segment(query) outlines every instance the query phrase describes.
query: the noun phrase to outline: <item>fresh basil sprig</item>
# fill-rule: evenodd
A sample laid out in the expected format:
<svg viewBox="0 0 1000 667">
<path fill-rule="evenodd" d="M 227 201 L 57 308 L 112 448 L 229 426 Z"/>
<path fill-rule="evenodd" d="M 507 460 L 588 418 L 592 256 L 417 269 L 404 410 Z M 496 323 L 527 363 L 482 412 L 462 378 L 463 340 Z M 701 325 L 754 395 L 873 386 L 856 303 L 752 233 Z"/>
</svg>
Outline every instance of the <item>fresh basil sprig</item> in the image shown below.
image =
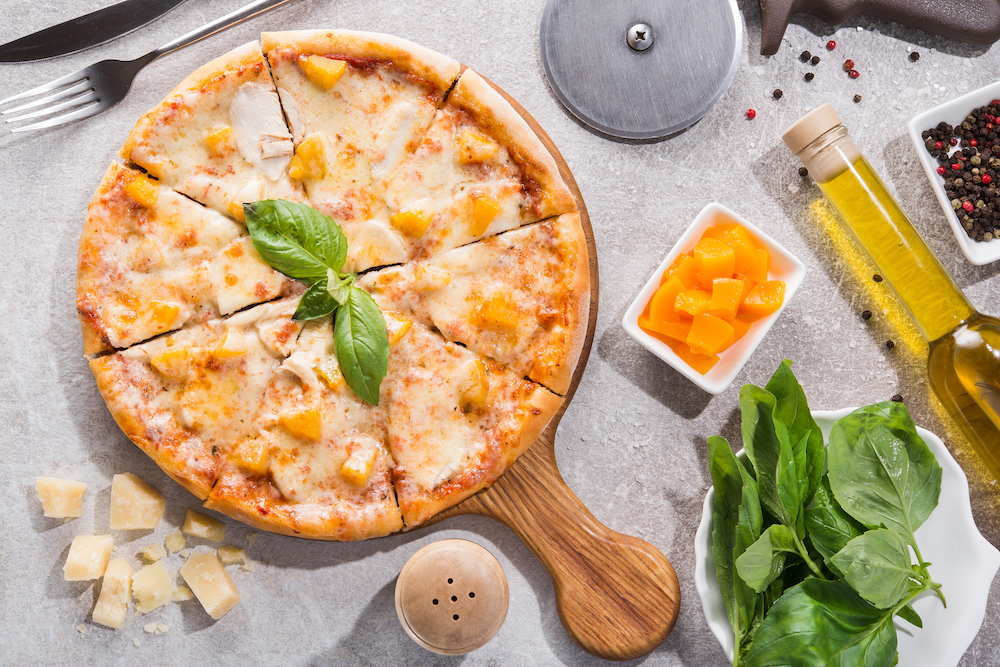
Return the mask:
<svg viewBox="0 0 1000 667">
<path fill-rule="evenodd" d="M 387 371 L 389 347 L 386 323 L 378 307 L 367 293 L 355 286 L 356 274 L 342 272 L 347 254 L 347 240 L 340 226 L 332 219 L 307 205 L 280 200 L 268 200 L 244 204 L 244 212 L 251 239 L 256 250 L 273 269 L 309 285 L 294 314 L 295 320 L 314 319 L 333 314 L 335 351 L 341 371 L 347 383 L 360 398 L 374 405 L 378 404 L 380 384 Z"/>
<path fill-rule="evenodd" d="M 751 471 L 735 458 L 726 440 L 715 435 L 708 440 L 708 462 L 715 489 L 713 513 L 712 550 L 720 591 L 737 641 L 733 666 L 759 667 L 863 664 L 867 667 L 892 667 L 897 661 L 894 615 L 920 628 L 923 623 L 910 604 L 919 595 L 932 590 L 944 601 L 940 585 L 932 581 L 913 534 L 938 503 L 942 470 L 919 435 L 904 405 L 890 402 L 864 407 L 838 421 L 832 428 L 828 449 L 823 447 L 822 434 L 810 414 L 805 396 L 786 359 L 764 389 L 748 384 L 741 389 L 742 433 Z M 911 562 L 911 547 L 918 562 Z"/>
</svg>

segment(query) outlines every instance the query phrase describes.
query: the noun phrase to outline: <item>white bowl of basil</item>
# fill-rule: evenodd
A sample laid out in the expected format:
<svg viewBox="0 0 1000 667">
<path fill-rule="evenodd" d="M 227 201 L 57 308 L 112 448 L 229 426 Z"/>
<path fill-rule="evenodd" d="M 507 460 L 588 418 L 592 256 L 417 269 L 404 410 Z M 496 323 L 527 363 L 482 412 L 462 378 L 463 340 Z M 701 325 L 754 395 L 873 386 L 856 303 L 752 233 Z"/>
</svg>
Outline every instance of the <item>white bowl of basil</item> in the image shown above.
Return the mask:
<svg viewBox="0 0 1000 667">
<path fill-rule="evenodd" d="M 826 665 L 834 646 L 868 642 L 867 658 L 874 658 L 881 648 L 887 664 L 894 641 L 900 667 L 952 667 L 957 665 L 982 625 L 992 580 L 1000 566 L 1000 553 L 979 533 L 972 515 L 966 476 L 938 436 L 917 426 L 915 431 L 940 466 L 940 492 L 936 506 L 912 534 L 916 537 L 926 569 L 947 600 L 947 608 L 931 589 L 920 594 L 908 605 L 922 623 L 922 629 L 896 615 L 878 631 L 873 624 L 867 631 L 863 627 L 879 609 L 858 598 L 825 605 L 816 601 L 824 597 L 813 579 L 812 593 L 801 585 L 783 591 L 790 594 L 780 610 L 781 621 L 762 621 L 755 630 L 754 641 L 763 637 L 762 648 L 750 644 L 739 664 L 757 665 L 786 664 L 805 665 Z M 734 657 L 735 635 L 719 585 L 712 548 L 715 501 L 715 487 L 706 496 L 702 520 L 695 538 L 696 567 L 695 580 L 708 624 L 731 661 Z M 851 408 L 835 411 L 811 411 L 812 416 L 822 433 L 824 446 L 828 446 L 833 425 L 856 411 Z M 865 594 L 887 599 L 882 608 L 892 610 L 892 600 L 902 599 L 906 594 L 887 591 L 891 577 L 881 572 Z M 803 601 L 808 601 L 814 632 L 817 616 L 823 633 L 797 632 L 795 616 L 803 622 Z M 856 480 L 867 475 L 863 465 L 852 471 Z M 829 559 L 845 566 L 849 561 L 838 554 Z M 796 634 L 813 638 L 801 643 L 789 638 Z M 822 584 L 831 589 L 834 583 L 846 588 L 846 584 L 837 581 Z M 880 531 L 868 530 L 870 534 L 888 532 L 884 522 Z M 854 664 L 850 655 L 842 655 L 845 664 Z M 746 463 L 746 452 L 740 451 L 737 456 Z M 887 403 L 862 409 L 867 410 L 892 405 Z M 914 578 L 920 575 L 914 558 Z M 895 626 L 895 640 L 888 636 Z M 819 505 L 819 496 L 811 507 Z"/>
</svg>

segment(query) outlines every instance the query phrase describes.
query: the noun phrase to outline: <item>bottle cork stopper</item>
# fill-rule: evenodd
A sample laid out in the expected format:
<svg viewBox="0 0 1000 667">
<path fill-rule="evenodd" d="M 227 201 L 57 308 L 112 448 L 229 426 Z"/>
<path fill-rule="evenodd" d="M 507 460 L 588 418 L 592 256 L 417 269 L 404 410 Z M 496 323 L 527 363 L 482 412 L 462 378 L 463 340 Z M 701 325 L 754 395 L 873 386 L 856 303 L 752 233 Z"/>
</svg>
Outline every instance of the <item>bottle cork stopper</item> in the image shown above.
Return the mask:
<svg viewBox="0 0 1000 667">
<path fill-rule="evenodd" d="M 448 539 L 432 543 L 417 551 L 407 562 L 398 576 L 395 592 L 397 614 L 404 629 L 413 640 L 427 650 L 441 654 L 454 655 L 468 653 L 483 646 L 495 636 L 505 620 L 509 601 L 508 583 L 500 563 L 489 551 L 475 543 L 459 539 Z"/>
<path fill-rule="evenodd" d="M 825 103 L 806 114 L 787 129 L 782 135 L 783 140 L 791 151 L 797 155 L 807 146 L 819 137 L 831 129 L 843 123 L 831 104 Z"/>
</svg>

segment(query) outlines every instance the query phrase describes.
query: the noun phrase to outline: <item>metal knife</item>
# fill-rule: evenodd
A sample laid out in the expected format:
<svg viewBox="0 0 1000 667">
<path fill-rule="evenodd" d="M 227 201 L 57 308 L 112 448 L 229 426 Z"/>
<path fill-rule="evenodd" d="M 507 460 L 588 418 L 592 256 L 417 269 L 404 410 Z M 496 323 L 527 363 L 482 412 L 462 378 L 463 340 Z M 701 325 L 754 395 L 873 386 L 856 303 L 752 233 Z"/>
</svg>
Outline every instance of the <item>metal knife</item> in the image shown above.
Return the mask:
<svg viewBox="0 0 1000 667">
<path fill-rule="evenodd" d="M 0 46 L 0 62 L 21 62 L 39 60 L 72 53 L 104 43 L 131 32 L 151 22 L 181 3 L 184 0 L 127 0 L 39 31 Z"/>
</svg>

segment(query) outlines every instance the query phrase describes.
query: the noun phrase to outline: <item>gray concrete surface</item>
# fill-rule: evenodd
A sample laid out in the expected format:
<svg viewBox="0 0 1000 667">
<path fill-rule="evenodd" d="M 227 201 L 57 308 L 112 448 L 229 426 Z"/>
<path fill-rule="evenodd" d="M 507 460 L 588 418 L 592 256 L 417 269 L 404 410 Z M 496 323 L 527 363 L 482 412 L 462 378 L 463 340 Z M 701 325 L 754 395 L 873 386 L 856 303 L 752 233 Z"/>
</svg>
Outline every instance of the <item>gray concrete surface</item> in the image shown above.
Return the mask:
<svg viewBox="0 0 1000 667">
<path fill-rule="evenodd" d="M 0 664 L 385 665 L 592 665 L 601 662 L 579 650 L 561 629 L 549 580 L 542 566 L 509 530 L 484 518 L 466 517 L 413 533 L 357 544 L 312 543 L 264 533 L 249 551 L 257 570 L 232 573 L 244 599 L 230 615 L 215 623 L 195 604 L 170 605 L 146 618 L 132 616 L 117 634 L 88 621 L 98 587 L 63 581 L 61 568 L 73 534 L 106 530 L 111 475 L 131 470 L 168 496 L 168 517 L 154 533 L 118 533 L 119 552 L 129 556 L 173 530 L 196 501 L 167 478 L 119 432 L 101 400 L 84 360 L 74 305 L 76 247 L 88 200 L 135 120 L 195 67 L 267 30 L 331 26 L 387 32 L 414 40 L 480 69 L 517 99 L 543 124 L 568 161 L 582 189 L 595 229 L 602 287 L 599 319 L 589 366 L 557 437 L 557 455 L 562 474 L 584 503 L 610 528 L 649 540 L 673 561 L 684 597 L 677 629 L 643 664 L 695 667 L 726 664 L 725 657 L 706 626 L 693 582 L 693 539 L 708 483 L 703 441 L 714 433 L 738 439 L 737 393 L 742 382 L 764 383 L 782 358 L 791 358 L 814 408 L 829 409 L 874 402 L 901 392 L 919 424 L 942 435 L 968 472 L 977 524 L 990 542 L 1000 546 L 999 496 L 993 481 L 943 419 L 926 385 L 921 345 L 883 346 L 918 334 L 883 313 L 878 288 L 852 271 L 817 220 L 819 190 L 796 173 L 797 163 L 780 142 L 780 131 L 813 106 L 829 100 L 839 109 L 856 140 L 942 261 L 980 310 L 1000 316 L 998 265 L 975 268 L 962 257 L 904 132 L 910 116 L 993 80 L 1000 67 L 1000 49 L 968 46 L 881 21 L 859 19 L 835 30 L 803 15 L 789 28 L 783 48 L 771 59 L 759 56 L 759 9 L 753 0 L 739 3 L 746 31 L 739 73 L 728 92 L 700 123 L 673 139 L 643 146 L 612 142 L 586 131 L 561 108 L 544 79 L 537 43 L 543 0 L 464 3 L 457 0 L 420 0 L 413 2 L 302 0 L 156 62 L 143 71 L 125 102 L 96 119 L 33 136 L 0 135 L 0 469 Z M 809 266 L 806 282 L 730 390 L 716 397 L 707 396 L 626 336 L 619 323 L 628 303 L 696 213 L 711 200 L 730 206 L 778 239 Z M 510 613 L 497 638 L 467 657 L 437 657 L 414 645 L 399 627 L 393 605 L 394 578 L 409 556 L 429 541 L 459 536 L 481 543 L 498 556 L 510 580 Z M 35 64 L 0 65 L 0 98 L 105 57 L 134 57 L 241 4 L 241 0 L 190 0 L 169 15 L 124 39 L 84 53 Z M 107 4 L 109 0 L 48 1 L 3 0 L 0 43 Z M 65 476 L 90 483 L 84 516 L 70 523 L 42 518 L 32 486 L 36 475 Z M 964 667 L 1000 665 L 1000 582 L 994 583 L 984 626 L 961 663 Z M 247 527 L 227 519 L 229 542 L 243 545 Z M 862 78 L 850 81 L 839 68 L 845 57 L 855 59 Z M 803 66 L 796 58 L 804 48 L 824 58 L 817 67 Z M 145 634 L 142 625 L 152 619 L 172 626 L 164 635 Z M 822 47 L 831 36 L 839 43 L 832 55 Z M 911 48 L 922 53 L 917 64 L 906 60 Z M 865 308 L 876 312 L 867 324 L 858 317 Z M 769 97 L 776 86 L 786 93 L 778 102 Z M 752 122 L 742 115 L 751 106 L 758 111 Z"/>
</svg>

